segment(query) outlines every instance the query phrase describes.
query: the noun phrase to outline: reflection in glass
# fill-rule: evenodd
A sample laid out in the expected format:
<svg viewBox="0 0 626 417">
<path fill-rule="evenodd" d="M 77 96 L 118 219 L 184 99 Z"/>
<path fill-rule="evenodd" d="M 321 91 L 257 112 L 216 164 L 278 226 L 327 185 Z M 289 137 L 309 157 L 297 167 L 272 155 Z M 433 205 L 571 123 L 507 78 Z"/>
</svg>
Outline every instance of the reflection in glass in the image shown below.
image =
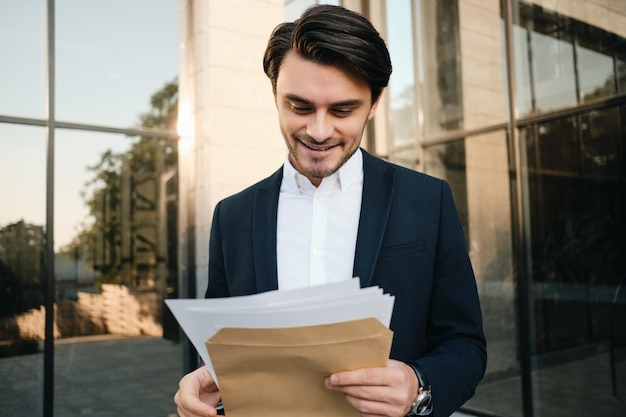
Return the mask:
<svg viewBox="0 0 626 417">
<path fill-rule="evenodd" d="M 175 142 L 147 137 L 131 138 L 115 135 L 59 130 L 56 135 L 57 147 L 55 249 L 57 315 L 59 374 L 55 380 L 56 394 L 60 400 L 56 406 L 58 415 L 66 415 L 67 410 L 81 406 L 80 398 L 89 396 L 100 400 L 89 404 L 93 413 L 109 410 L 107 404 L 117 404 L 117 409 L 124 408 L 125 416 L 166 415 L 173 412 L 171 397 L 158 388 L 168 386 L 178 378 L 179 368 L 175 346 L 160 337 L 173 331 L 163 319 L 163 301 L 178 289 L 176 270 L 169 267 L 177 263 L 177 236 L 169 234 L 176 231 L 177 215 L 171 206 L 177 197 L 176 181 L 177 159 Z M 126 365 L 132 367 L 132 375 L 111 370 L 116 360 L 116 352 L 133 348 L 133 354 L 129 359 L 157 352 L 164 356 L 151 361 L 134 361 Z M 141 403 L 129 403 L 123 400 L 129 391 L 141 389 L 148 379 L 151 383 L 144 388 Z M 79 347 L 76 337 L 100 336 Z M 98 375 L 110 381 L 105 386 L 94 379 Z M 99 355 L 98 363 L 88 364 L 91 355 Z M 87 363 L 90 371 L 87 375 L 79 372 Z M 114 341 L 121 336 L 143 339 Z M 79 378 L 80 384 L 72 383 L 65 378 Z M 100 402 L 103 406 L 96 411 L 92 407 Z"/>
<path fill-rule="evenodd" d="M 532 66 L 534 94 L 536 106 L 535 110 L 539 112 L 573 105 L 577 104 L 573 45 L 569 41 L 531 31 L 530 46 L 533 55 Z"/>
<path fill-rule="evenodd" d="M 519 1 L 513 30 L 516 79 L 517 105 L 520 115 L 572 107 L 582 102 L 613 95 L 618 92 L 623 93 L 624 64 L 623 51 L 626 45 L 626 39 L 606 30 L 538 6 Z"/>
<path fill-rule="evenodd" d="M 409 0 L 386 2 L 387 8 L 386 12 L 387 22 L 387 42 L 393 66 L 393 70 L 390 80 L 388 89 L 392 114 L 391 117 L 393 129 L 392 140 L 394 144 L 415 143 L 415 83 L 413 53 L 412 14 L 412 2 Z"/>
<path fill-rule="evenodd" d="M 580 81 L 580 101 L 586 101 L 597 98 L 614 95 L 616 93 L 616 89 L 613 57 L 584 47 L 576 44 L 576 52 L 578 67 L 577 71 Z"/>
<path fill-rule="evenodd" d="M 618 91 L 621 95 L 626 93 L 626 57 L 622 55 L 617 58 L 617 67 L 618 87 Z"/>
<path fill-rule="evenodd" d="M 36 118 L 41 118 L 45 117 L 46 49 L 46 18 L 45 14 L 46 6 L 45 0 L 34 0 L 30 1 L 0 1 L 0 54 L 2 61 L 0 68 L 0 114 Z"/>
<path fill-rule="evenodd" d="M 91 2 L 79 2 L 68 0 L 56 0 L 56 116 L 61 121 L 124 127 L 137 126 L 137 117 L 149 104 L 149 96 L 167 81 L 172 81 L 177 77 L 179 60 L 179 2 L 175 0 L 146 0 Z"/>
<path fill-rule="evenodd" d="M 39 128 L 0 124 L 1 149 L 0 154 L 0 194 L 3 202 L 0 206 L 0 376 L 0 407 L 2 415 L 41 415 L 43 386 L 43 358 L 39 344 L 44 335 L 45 310 L 43 309 L 44 293 L 45 173 L 45 130 Z"/>
<path fill-rule="evenodd" d="M 423 73 L 423 80 L 420 80 L 420 90 L 423 95 L 422 100 L 424 108 L 424 127 L 426 136 L 442 132 L 463 128 L 463 105 L 461 75 L 458 5 L 457 0 L 429 0 L 419 2 L 421 22 L 422 33 L 419 38 L 422 43 L 418 46 L 422 56 L 420 60 L 425 66 Z"/>
<path fill-rule="evenodd" d="M 513 256 L 511 229 L 511 194 L 508 161 L 508 145 L 504 132 L 495 132 L 444 145 L 431 146 L 426 149 L 426 172 L 445 179 L 450 183 L 461 217 L 479 290 L 485 332 L 488 342 L 488 365 L 486 375 L 475 396 L 465 405 L 470 408 L 509 416 L 522 417 L 519 353 L 517 345 L 517 322 L 515 276 L 512 262 Z"/>
<path fill-rule="evenodd" d="M 442 179 L 448 182 L 452 191 L 465 233 L 465 237 L 469 240 L 468 232 L 467 209 L 467 179 L 465 145 L 465 141 L 456 141 L 435 146 L 432 146 L 425 149 L 424 160 L 424 172 L 435 177 Z"/>
<path fill-rule="evenodd" d="M 626 273 L 624 264 L 626 220 L 623 214 L 626 206 L 626 157 L 623 139 L 624 131 L 618 125 L 621 110 L 612 108 L 530 126 L 519 132 L 527 150 L 531 237 L 532 280 L 534 331 L 533 349 L 537 366 L 533 376 L 542 416 L 557 416 L 565 412 L 576 415 L 587 403 L 583 396 L 571 396 L 572 391 L 582 389 L 588 381 L 593 379 L 596 391 L 608 394 L 593 410 L 598 415 L 615 416 L 623 414 L 623 404 L 617 399 L 608 395 L 611 391 L 609 369 L 609 341 L 617 325 L 622 328 L 626 316 L 613 314 L 625 301 L 615 296 Z M 626 357 L 616 360 L 617 369 L 626 369 Z M 567 387 L 550 391 L 550 396 L 541 396 L 546 387 Z M 621 344 L 626 345 L 625 335 L 620 332 Z"/>
<path fill-rule="evenodd" d="M 514 25 L 512 31 L 514 47 L 515 83 L 517 107 L 520 116 L 533 112 L 535 108 L 534 92 L 532 76 L 532 72 L 530 71 L 529 58 L 530 49 L 529 44 L 529 32 L 527 29 Z"/>
</svg>

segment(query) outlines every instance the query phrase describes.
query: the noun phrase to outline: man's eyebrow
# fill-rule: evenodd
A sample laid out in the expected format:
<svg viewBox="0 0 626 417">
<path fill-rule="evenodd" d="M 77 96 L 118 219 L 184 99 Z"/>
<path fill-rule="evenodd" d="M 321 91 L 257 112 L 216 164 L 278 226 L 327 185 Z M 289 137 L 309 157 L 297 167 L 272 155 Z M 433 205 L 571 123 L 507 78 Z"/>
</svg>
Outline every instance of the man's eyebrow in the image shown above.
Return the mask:
<svg viewBox="0 0 626 417">
<path fill-rule="evenodd" d="M 350 99 L 336 102 L 330 104 L 331 107 L 357 107 L 363 104 L 365 100 L 359 99 Z M 308 104 L 310 105 L 314 103 L 301 97 L 295 94 L 286 94 L 285 96 L 288 100 L 304 104 Z"/>
</svg>

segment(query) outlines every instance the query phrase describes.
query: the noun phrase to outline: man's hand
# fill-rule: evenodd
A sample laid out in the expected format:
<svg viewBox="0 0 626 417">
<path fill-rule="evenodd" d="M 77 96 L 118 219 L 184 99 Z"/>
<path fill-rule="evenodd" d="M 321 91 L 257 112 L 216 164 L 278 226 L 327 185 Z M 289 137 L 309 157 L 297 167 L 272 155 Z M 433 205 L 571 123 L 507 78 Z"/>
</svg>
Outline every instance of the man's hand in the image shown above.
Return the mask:
<svg viewBox="0 0 626 417">
<path fill-rule="evenodd" d="M 220 394 L 211 374 L 206 366 L 203 366 L 184 376 L 179 383 L 179 388 L 175 395 L 174 400 L 177 406 L 177 411 L 180 417 L 198 417 L 217 416 L 216 406 L 220 400 Z"/>
<path fill-rule="evenodd" d="M 418 392 L 419 385 L 416 375 L 412 368 L 400 361 L 390 360 L 386 368 L 368 368 L 332 374 L 325 381 L 326 387 L 344 393 L 347 401 L 354 407 L 360 411 L 362 417 L 402 417 L 407 414 Z"/>
</svg>

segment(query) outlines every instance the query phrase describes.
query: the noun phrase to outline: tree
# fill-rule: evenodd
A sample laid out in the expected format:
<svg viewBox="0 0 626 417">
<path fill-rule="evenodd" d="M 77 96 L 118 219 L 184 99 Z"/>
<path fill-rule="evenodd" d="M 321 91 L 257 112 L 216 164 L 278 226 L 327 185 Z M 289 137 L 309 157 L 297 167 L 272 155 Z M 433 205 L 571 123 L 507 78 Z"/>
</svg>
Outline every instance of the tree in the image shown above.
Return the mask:
<svg viewBox="0 0 626 417">
<path fill-rule="evenodd" d="M 81 194 L 89 210 L 89 220 L 83 223 L 80 231 L 72 241 L 61 249 L 63 253 L 73 256 L 78 251 L 91 267 L 99 271 L 98 284 L 107 283 L 137 285 L 139 279 L 152 275 L 158 258 L 160 181 L 163 173 L 177 169 L 177 152 L 175 142 L 148 136 L 141 136 L 127 152 L 118 154 L 108 151 L 103 154 L 98 163 L 88 168 L 93 176 L 86 184 Z M 166 83 L 164 87 L 151 96 L 151 110 L 139 117 L 143 128 L 173 130 L 176 126 L 178 101 L 178 84 L 175 80 Z"/>
<path fill-rule="evenodd" d="M 42 278 L 42 272 L 43 264 L 42 259 L 44 238 L 43 237 L 43 227 L 25 222 L 21 220 L 15 223 L 10 224 L 0 229 L 0 316 L 17 314 L 39 306 L 43 303 Z"/>
</svg>

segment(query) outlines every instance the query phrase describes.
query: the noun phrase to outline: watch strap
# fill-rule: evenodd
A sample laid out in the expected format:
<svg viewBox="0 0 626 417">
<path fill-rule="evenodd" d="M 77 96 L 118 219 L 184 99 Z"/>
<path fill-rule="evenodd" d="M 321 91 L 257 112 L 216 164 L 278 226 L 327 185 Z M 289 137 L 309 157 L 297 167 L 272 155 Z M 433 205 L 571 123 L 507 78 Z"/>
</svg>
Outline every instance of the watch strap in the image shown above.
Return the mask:
<svg viewBox="0 0 626 417">
<path fill-rule="evenodd" d="M 414 371 L 417 377 L 420 387 L 424 389 L 425 390 L 431 390 L 431 388 L 424 371 L 421 367 L 421 366 L 415 363 L 411 362 L 407 362 L 407 366 L 408 364 Z"/>
<path fill-rule="evenodd" d="M 422 410 L 417 413 L 414 412 L 408 416 L 416 416 L 414 415 L 422 416 L 431 415 L 433 407 L 432 402 L 432 391 L 431 386 L 422 367 L 418 364 L 413 362 L 406 362 L 406 364 L 412 368 L 416 375 L 418 382 L 420 386 L 418 390 L 418 394 L 416 398 L 416 403 L 420 397 L 424 397 L 425 393 L 428 397 L 428 406 Z M 414 409 L 417 404 L 414 403 Z"/>
</svg>

